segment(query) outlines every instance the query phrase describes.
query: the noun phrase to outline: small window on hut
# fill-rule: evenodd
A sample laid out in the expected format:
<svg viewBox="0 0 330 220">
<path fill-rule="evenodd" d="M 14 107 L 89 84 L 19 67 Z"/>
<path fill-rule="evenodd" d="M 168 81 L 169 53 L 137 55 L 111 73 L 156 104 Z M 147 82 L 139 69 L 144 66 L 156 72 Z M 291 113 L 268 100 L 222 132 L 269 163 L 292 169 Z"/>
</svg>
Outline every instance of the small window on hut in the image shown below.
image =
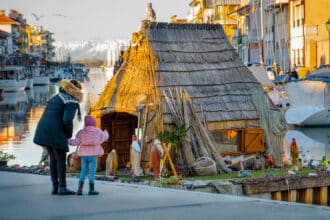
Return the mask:
<svg viewBox="0 0 330 220">
<path fill-rule="evenodd" d="M 225 152 L 231 154 L 229 153 L 239 152 L 241 148 L 240 144 L 241 142 L 242 131 L 238 130 L 226 130 L 224 131 L 220 131 L 212 132 L 212 135 L 216 144 L 217 149 L 219 153 L 223 153 Z"/>
</svg>

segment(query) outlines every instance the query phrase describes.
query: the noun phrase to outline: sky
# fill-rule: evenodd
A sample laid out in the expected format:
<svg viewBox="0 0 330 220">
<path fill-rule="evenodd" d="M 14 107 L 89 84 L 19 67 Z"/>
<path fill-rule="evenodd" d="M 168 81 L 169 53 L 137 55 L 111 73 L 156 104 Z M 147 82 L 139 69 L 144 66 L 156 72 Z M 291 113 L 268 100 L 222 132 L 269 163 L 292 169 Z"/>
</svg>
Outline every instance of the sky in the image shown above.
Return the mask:
<svg viewBox="0 0 330 220">
<path fill-rule="evenodd" d="M 151 2 L 156 13 L 157 21 L 162 22 L 169 22 L 172 15 L 176 15 L 180 18 L 186 18 L 190 9 L 189 4 L 192 0 L 0 0 L 0 9 L 5 9 L 7 16 L 10 9 L 14 9 L 23 14 L 26 19 L 28 24 L 41 25 L 45 29 L 53 33 L 56 41 L 94 40 L 127 40 L 131 39 L 132 33 L 138 31 L 141 25 L 141 21 L 146 18 L 146 14 L 145 9 L 148 2 Z M 41 18 L 38 20 L 31 14 L 33 13 Z"/>
</svg>

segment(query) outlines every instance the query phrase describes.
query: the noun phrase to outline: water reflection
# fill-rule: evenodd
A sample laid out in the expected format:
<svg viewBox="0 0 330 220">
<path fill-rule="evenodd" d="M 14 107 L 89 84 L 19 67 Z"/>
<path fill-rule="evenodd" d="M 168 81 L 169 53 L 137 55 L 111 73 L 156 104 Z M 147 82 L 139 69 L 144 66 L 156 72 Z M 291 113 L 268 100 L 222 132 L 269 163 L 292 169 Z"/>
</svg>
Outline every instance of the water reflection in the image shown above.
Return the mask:
<svg viewBox="0 0 330 220">
<path fill-rule="evenodd" d="M 38 164 L 42 151 L 41 148 L 33 143 L 34 132 L 38 122 L 44 110 L 46 104 L 50 97 L 54 95 L 58 90 L 57 84 L 52 84 L 45 86 L 35 86 L 30 90 L 19 92 L 3 93 L 0 102 L 0 149 L 15 155 L 16 159 L 9 161 L 9 165 L 14 164 L 26 165 L 26 166 Z M 83 78 L 77 79 L 82 82 L 85 96 L 84 99 L 92 102 L 97 99 L 107 81 L 104 75 L 97 69 L 92 69 L 89 74 L 89 78 Z M 75 119 L 74 124 L 75 132 L 83 127 L 83 123 Z M 84 116 L 88 107 L 85 100 L 81 104 L 82 115 Z M 69 149 L 72 151 L 75 149 Z"/>
<path fill-rule="evenodd" d="M 289 130 L 286 132 L 284 144 L 288 153 L 291 142 L 293 137 L 296 138 L 297 145 L 302 154 L 310 158 L 316 160 L 320 160 L 324 154 L 330 159 L 330 127 L 300 127 L 293 130 Z"/>
<path fill-rule="evenodd" d="M 54 85 L 49 85 L 45 86 L 35 86 L 33 89 L 20 92 L 3 93 L 4 99 L 0 103 L 1 124 L 0 127 L 1 138 L 0 145 L 0 149 L 12 153 L 16 156 L 16 159 L 9 163 L 14 163 L 23 161 L 29 164 L 33 162 L 29 159 L 35 160 L 34 155 L 38 157 L 40 149 L 35 147 L 31 147 L 32 137 L 37 122 L 42 113 L 48 98 L 54 94 L 54 92 L 50 92 L 50 87 L 54 87 Z"/>
<path fill-rule="evenodd" d="M 0 145 L 6 144 L 10 141 L 20 141 L 21 134 L 25 132 L 26 127 L 21 125 L 26 123 L 26 119 L 25 114 L 28 108 L 28 99 L 26 93 L 23 91 L 19 92 L 8 92 L 2 94 L 2 99 L 0 102 L 0 122 L 1 120 L 0 129 Z"/>
</svg>

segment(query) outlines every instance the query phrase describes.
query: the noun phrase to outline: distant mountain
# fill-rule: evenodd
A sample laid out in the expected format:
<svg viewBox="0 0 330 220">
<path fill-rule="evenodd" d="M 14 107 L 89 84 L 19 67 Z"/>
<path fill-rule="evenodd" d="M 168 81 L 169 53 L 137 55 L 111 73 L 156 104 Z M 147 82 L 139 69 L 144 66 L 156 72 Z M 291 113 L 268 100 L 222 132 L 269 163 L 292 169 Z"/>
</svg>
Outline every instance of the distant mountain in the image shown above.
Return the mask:
<svg viewBox="0 0 330 220">
<path fill-rule="evenodd" d="M 72 61 L 86 59 L 109 60 L 115 60 L 120 55 L 120 51 L 126 49 L 129 44 L 129 40 L 118 40 L 114 41 L 108 40 L 110 41 L 76 41 L 62 42 L 58 41 L 54 43 L 56 57 L 54 58 L 58 61 L 62 61 L 67 60 L 68 56 L 70 56 Z"/>
</svg>

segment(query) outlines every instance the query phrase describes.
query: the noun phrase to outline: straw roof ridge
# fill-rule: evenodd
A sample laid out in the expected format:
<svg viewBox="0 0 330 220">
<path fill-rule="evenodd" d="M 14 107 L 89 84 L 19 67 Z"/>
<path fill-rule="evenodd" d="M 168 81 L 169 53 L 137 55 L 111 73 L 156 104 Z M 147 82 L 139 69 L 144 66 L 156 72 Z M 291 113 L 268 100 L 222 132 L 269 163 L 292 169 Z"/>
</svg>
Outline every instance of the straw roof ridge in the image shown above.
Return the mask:
<svg viewBox="0 0 330 220">
<path fill-rule="evenodd" d="M 192 69 L 188 69 L 182 70 L 180 69 L 176 70 L 174 69 L 170 70 L 166 69 L 162 70 L 162 69 L 157 70 L 157 72 L 161 73 L 162 72 L 171 73 L 171 72 L 173 73 L 178 72 L 182 73 L 187 72 L 197 72 L 210 71 L 208 72 L 215 71 L 221 71 L 228 70 L 234 68 L 238 68 L 236 67 L 230 67 L 228 68 L 208 68 Z"/>
<path fill-rule="evenodd" d="M 195 86 L 204 86 L 208 87 L 219 86 L 227 84 L 244 84 L 249 83 L 259 85 L 261 84 L 259 82 L 251 81 L 237 81 L 235 82 L 218 83 L 209 83 L 207 82 L 203 84 L 202 83 L 200 84 L 171 84 L 165 85 L 167 84 L 159 85 L 158 86 L 159 88 L 166 87 L 178 87 Z"/>
<path fill-rule="evenodd" d="M 217 53 L 236 50 L 233 48 L 229 48 L 231 49 L 226 49 L 220 50 L 222 49 L 207 50 L 199 51 L 201 50 L 196 50 L 194 51 L 190 50 L 190 51 L 188 50 L 186 51 L 170 49 L 162 50 L 163 49 L 155 50 L 155 52 L 163 52 L 174 53 L 172 52 L 177 53 L 190 53 L 188 54 L 195 53 L 206 53 L 208 54 L 213 53 Z"/>
<path fill-rule="evenodd" d="M 221 40 L 221 42 L 225 42 L 228 40 L 224 37 L 221 37 L 217 38 L 208 38 L 196 39 L 188 41 L 186 40 L 173 40 L 155 39 L 148 40 L 154 44 L 158 44 L 156 43 L 163 44 L 173 44 L 177 45 L 188 44 L 202 43 L 207 44 L 216 45 L 220 42 L 214 40 L 217 39 Z"/>
<path fill-rule="evenodd" d="M 221 25 L 217 24 L 206 24 L 188 23 L 183 24 L 177 23 L 159 22 L 151 22 L 151 24 L 149 26 L 150 29 L 165 29 L 184 30 L 218 30 L 222 29 Z"/>
</svg>

